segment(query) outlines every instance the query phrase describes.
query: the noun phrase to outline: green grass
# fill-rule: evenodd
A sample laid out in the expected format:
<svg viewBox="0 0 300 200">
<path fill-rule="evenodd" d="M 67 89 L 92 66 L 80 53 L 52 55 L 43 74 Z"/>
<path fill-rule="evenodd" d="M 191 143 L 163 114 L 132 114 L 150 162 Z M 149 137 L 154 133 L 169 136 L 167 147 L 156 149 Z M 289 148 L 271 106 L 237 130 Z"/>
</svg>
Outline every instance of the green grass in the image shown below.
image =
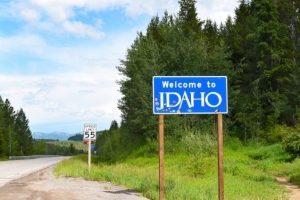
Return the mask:
<svg viewBox="0 0 300 200">
<path fill-rule="evenodd" d="M 8 160 L 8 157 L 0 157 L 0 161 L 4 161 Z"/>
<path fill-rule="evenodd" d="M 273 169 L 273 174 L 277 175 L 275 176 L 280 176 L 287 177 L 291 183 L 295 184 L 299 186 L 300 186 L 300 158 L 296 159 L 292 162 L 284 163 L 276 165 Z"/>
<path fill-rule="evenodd" d="M 300 164 L 300 158 L 290 162 L 291 159 L 289 155 L 283 151 L 281 145 L 266 145 L 253 144 L 245 146 L 235 140 L 230 140 L 226 142 L 224 154 L 225 190 L 225 198 L 231 200 L 266 200 L 287 199 L 287 195 L 286 190 L 275 181 L 275 176 L 285 176 L 295 183 L 299 184 Z M 56 175 L 60 176 L 75 177 L 82 177 L 89 180 L 102 181 L 108 181 L 131 188 L 135 189 L 150 199 L 158 199 L 158 159 L 156 155 L 149 152 L 149 145 L 144 145 L 129 155 L 127 159 L 111 164 L 94 160 L 91 173 L 87 171 L 86 156 L 79 156 L 62 162 L 56 168 Z M 210 199 L 217 199 L 217 160 L 216 153 L 213 151 L 208 154 L 200 153 L 196 153 L 193 149 L 191 153 L 182 150 L 182 147 L 177 147 L 177 151 L 169 151 L 167 147 L 165 159 L 166 198 L 174 200 L 179 199 L 186 199 L 190 200 L 197 199 L 209 200 Z"/>
</svg>

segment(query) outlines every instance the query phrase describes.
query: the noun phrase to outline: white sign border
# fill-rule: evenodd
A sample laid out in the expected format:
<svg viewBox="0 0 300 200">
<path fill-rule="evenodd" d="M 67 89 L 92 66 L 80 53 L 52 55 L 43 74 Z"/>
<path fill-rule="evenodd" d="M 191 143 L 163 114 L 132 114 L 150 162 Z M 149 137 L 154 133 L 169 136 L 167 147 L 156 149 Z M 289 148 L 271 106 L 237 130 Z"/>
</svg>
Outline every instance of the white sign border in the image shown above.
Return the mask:
<svg viewBox="0 0 300 200">
<path fill-rule="evenodd" d="M 91 140 L 92 141 L 96 141 L 97 139 L 97 124 L 95 123 L 84 123 L 83 134 L 83 141 L 87 141 Z M 89 126 L 94 128 L 95 130 L 95 139 L 89 138 L 84 138 L 85 130 L 86 127 L 90 127 Z"/>
<path fill-rule="evenodd" d="M 213 114 L 228 114 L 228 80 L 227 76 L 153 76 L 152 79 L 152 98 L 153 100 L 152 111 L 154 115 L 196 115 Z M 187 112 L 173 113 L 159 113 L 155 112 L 155 107 L 154 90 L 154 85 L 155 87 L 154 80 L 156 78 L 164 78 L 166 77 L 175 78 L 179 78 L 183 77 L 188 78 L 186 77 L 195 78 L 225 78 L 226 82 L 226 95 L 227 99 L 226 104 L 226 111 L 224 112 L 217 112 L 219 111 L 211 112 L 195 112 L 191 113 Z"/>
</svg>

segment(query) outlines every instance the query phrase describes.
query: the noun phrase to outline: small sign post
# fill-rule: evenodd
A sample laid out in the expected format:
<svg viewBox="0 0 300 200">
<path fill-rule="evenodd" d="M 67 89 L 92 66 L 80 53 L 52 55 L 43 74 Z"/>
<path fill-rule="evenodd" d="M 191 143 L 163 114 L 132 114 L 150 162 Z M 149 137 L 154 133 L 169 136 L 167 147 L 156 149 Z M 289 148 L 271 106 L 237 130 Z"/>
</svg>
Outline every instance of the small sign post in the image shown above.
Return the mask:
<svg viewBox="0 0 300 200">
<path fill-rule="evenodd" d="M 83 138 L 84 142 L 88 141 L 88 168 L 90 173 L 91 167 L 91 145 L 92 141 L 95 141 L 96 140 L 96 136 L 97 126 L 96 124 L 84 124 L 84 131 Z"/>
<path fill-rule="evenodd" d="M 164 200 L 165 195 L 164 192 L 164 115 L 197 114 L 217 114 L 218 120 L 217 119 L 218 127 L 217 131 L 218 137 L 218 194 L 219 200 L 224 200 L 224 188 L 223 165 L 223 123 L 222 114 L 228 114 L 228 101 L 227 76 L 154 76 L 152 81 L 153 91 L 153 112 L 155 115 L 159 115 L 158 139 L 159 143 L 159 199 Z"/>
</svg>

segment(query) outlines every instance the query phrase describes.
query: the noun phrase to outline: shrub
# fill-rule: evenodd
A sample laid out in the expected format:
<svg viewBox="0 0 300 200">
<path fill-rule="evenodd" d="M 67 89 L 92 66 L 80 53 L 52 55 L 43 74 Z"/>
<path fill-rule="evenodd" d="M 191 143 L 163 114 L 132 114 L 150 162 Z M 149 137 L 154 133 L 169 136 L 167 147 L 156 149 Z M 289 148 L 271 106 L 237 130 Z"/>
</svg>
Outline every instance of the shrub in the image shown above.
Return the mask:
<svg viewBox="0 0 300 200">
<path fill-rule="evenodd" d="M 287 161 L 291 160 L 291 156 L 287 153 L 284 150 L 281 144 L 272 144 L 274 145 L 266 146 L 259 146 L 253 150 L 248 152 L 248 155 L 251 159 L 256 160 L 267 160 L 267 159 L 275 161 Z"/>
<path fill-rule="evenodd" d="M 192 155 L 197 155 L 201 154 L 212 155 L 215 153 L 216 145 L 216 138 L 212 135 L 208 133 L 194 132 L 196 133 L 190 132 L 189 132 L 182 138 L 182 142 L 184 147 L 187 151 L 189 153 Z"/>
<path fill-rule="evenodd" d="M 97 153 L 99 161 L 105 161 L 111 163 L 115 163 L 117 160 L 121 160 L 126 158 L 134 151 L 132 150 L 140 149 L 139 154 L 143 155 L 148 152 L 152 152 L 153 151 L 153 147 L 151 146 L 143 148 L 142 148 L 146 142 L 145 138 L 141 136 L 135 134 L 131 134 L 127 129 L 119 129 L 121 128 L 114 130 L 105 131 L 100 135 L 97 138 L 96 145 Z"/>
<path fill-rule="evenodd" d="M 234 137 L 231 137 L 227 138 L 229 139 L 225 138 L 225 143 L 226 147 L 230 148 L 231 149 L 236 151 L 237 150 L 241 149 L 243 144 L 242 144 L 241 140 L 238 139 L 240 138 Z"/>
<path fill-rule="evenodd" d="M 289 134 L 285 137 L 283 141 L 283 145 L 286 151 L 290 153 L 295 157 L 300 156 L 300 132 L 296 131 Z"/>
<path fill-rule="evenodd" d="M 290 178 L 290 182 L 294 183 L 295 184 L 300 185 L 300 173 L 298 174 L 292 175 Z"/>
<path fill-rule="evenodd" d="M 269 131 L 267 135 L 267 140 L 272 143 L 281 142 L 292 130 L 292 128 L 282 125 L 276 125 L 273 129 L 269 130 Z"/>
</svg>

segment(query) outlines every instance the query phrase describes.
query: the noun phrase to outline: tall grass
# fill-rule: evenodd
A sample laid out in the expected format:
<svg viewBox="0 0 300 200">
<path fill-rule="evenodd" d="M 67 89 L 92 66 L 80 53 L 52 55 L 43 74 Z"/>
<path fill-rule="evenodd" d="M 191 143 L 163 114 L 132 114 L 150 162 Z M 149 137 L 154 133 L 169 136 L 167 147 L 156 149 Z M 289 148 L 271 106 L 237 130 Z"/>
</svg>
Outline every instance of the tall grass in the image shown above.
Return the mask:
<svg viewBox="0 0 300 200">
<path fill-rule="evenodd" d="M 226 199 L 235 200 L 246 199 L 257 200 L 262 199 L 266 200 L 287 199 L 287 194 L 284 188 L 275 181 L 274 176 L 280 175 L 289 177 L 292 179 L 299 180 L 298 176 L 300 171 L 299 166 L 299 159 L 292 162 L 290 156 L 283 149 L 280 145 L 268 145 L 255 143 L 248 145 L 244 145 L 237 139 L 227 138 L 225 144 L 224 158 L 225 186 L 225 195 Z M 216 138 L 208 134 L 193 133 L 187 132 L 184 136 L 177 140 L 170 138 L 166 138 L 166 154 L 165 158 L 166 166 L 165 170 L 166 184 L 166 199 L 195 199 L 206 200 L 217 199 L 217 168 L 216 145 Z M 83 177 L 89 180 L 108 181 L 135 189 L 150 199 L 158 199 L 158 172 L 157 141 L 149 140 L 136 145 L 135 148 L 130 148 L 130 152 L 123 153 L 120 159 L 116 159 L 118 151 L 126 151 L 126 145 L 118 147 L 111 156 L 115 156 L 113 162 L 95 158 L 93 164 L 91 173 L 88 173 L 85 157 L 78 157 L 67 160 L 59 164 L 56 169 L 56 174 L 62 176 Z"/>
<path fill-rule="evenodd" d="M 87 152 L 88 148 L 88 145 L 84 144 L 82 143 L 84 142 L 78 141 L 48 141 L 47 143 L 53 144 L 57 146 L 66 147 L 70 147 L 71 144 L 73 144 L 74 148 L 77 150 L 81 150 L 85 152 Z"/>
</svg>

